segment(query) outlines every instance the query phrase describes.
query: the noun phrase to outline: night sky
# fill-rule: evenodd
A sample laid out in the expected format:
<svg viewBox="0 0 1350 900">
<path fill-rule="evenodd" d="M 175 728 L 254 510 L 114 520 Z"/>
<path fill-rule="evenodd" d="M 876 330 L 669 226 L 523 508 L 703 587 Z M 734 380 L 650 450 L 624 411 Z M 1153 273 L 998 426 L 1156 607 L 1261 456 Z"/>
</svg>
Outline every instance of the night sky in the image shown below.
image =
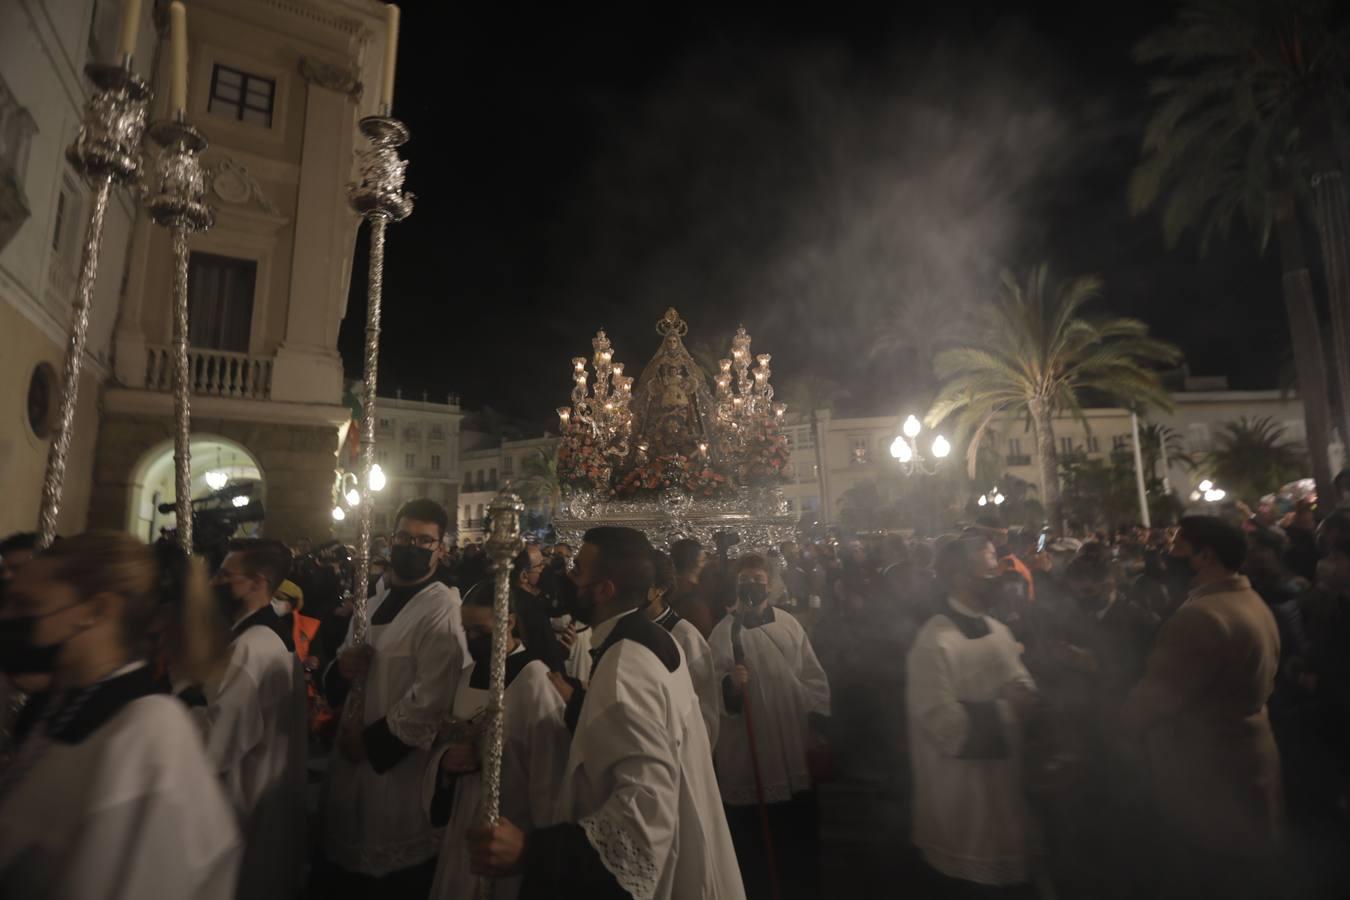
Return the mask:
<svg viewBox="0 0 1350 900">
<path fill-rule="evenodd" d="M 594 330 L 604 326 L 634 376 L 658 346 L 653 324 L 671 304 L 690 322 L 690 347 L 720 356 L 742 320 L 755 338 L 754 352 L 771 352 L 780 396 L 801 397 L 801 383 L 847 389 L 836 408 L 874 415 L 921 408 L 932 397 L 931 353 L 954 323 L 978 313 L 1004 265 L 1018 270 L 1045 259 L 1061 274 L 1101 273 L 1108 289 L 1100 311 L 1143 318 L 1157 335 L 1180 343 L 1195 374 L 1227 374 L 1235 387 L 1276 387 L 1288 350 L 1275 252 L 1261 256 L 1245 230 L 1200 258 L 1194 240 L 1168 252 L 1155 215 L 1131 219 L 1124 192 L 1148 111 L 1147 77 L 1129 58 L 1134 41 L 1173 14 L 1169 4 L 976 3 L 865 8 L 836 3 L 736 9 L 729 4 L 630 4 L 611 10 L 501 4 L 446 5 L 405 4 L 395 112 L 410 125 L 408 187 L 418 196 L 414 215 L 388 232 L 380 393 L 458 392 L 469 409 L 485 406 L 547 426 L 568 397 L 571 356 L 587 355 Z M 363 228 L 340 345 L 350 376 L 360 376 L 367 245 Z"/>
</svg>

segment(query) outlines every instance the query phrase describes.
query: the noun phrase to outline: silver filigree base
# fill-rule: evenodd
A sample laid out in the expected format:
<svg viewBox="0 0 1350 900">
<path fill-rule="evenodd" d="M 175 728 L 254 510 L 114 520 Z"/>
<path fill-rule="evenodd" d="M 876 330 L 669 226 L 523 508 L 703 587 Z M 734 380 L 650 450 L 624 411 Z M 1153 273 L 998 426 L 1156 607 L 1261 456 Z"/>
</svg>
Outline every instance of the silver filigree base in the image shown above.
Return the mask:
<svg viewBox="0 0 1350 900">
<path fill-rule="evenodd" d="M 712 546 L 712 536 L 718 531 L 735 531 L 741 539 L 737 547 L 740 552 L 767 547 L 795 539 L 797 519 L 789 512 L 780 487 L 741 487 L 734 494 L 716 498 L 698 498 L 682 491 L 669 492 L 648 498 L 619 500 L 584 491 L 564 491 L 561 507 L 553 523 L 560 539 L 578 547 L 586 530 L 594 526 L 611 525 L 632 528 L 643 532 L 656 548 L 661 549 L 679 539 L 692 538 L 707 546 Z"/>
</svg>

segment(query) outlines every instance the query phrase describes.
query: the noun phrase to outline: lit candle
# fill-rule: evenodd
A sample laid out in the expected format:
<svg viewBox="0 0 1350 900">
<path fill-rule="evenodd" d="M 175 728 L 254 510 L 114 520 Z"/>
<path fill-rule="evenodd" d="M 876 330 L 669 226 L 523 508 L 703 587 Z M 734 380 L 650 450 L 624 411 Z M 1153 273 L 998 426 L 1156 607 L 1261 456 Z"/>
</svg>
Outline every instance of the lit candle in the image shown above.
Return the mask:
<svg viewBox="0 0 1350 900">
<path fill-rule="evenodd" d="M 141 0 L 123 0 L 121 15 L 119 38 L 117 49 L 118 62 L 123 62 L 134 55 L 137 44 L 140 26 Z"/>
<path fill-rule="evenodd" d="M 170 111 L 174 118 L 185 118 L 187 99 L 187 66 L 188 60 L 187 41 L 186 8 L 180 0 L 173 0 L 170 6 L 170 25 L 172 70 Z"/>
<path fill-rule="evenodd" d="M 624 368 L 624 363 L 616 363 L 613 367 L 613 373 L 616 379 L 622 379 Z"/>
<path fill-rule="evenodd" d="M 571 412 L 569 408 L 565 407 L 561 407 L 556 410 L 559 417 L 561 426 L 566 429 L 570 421 Z"/>
<path fill-rule="evenodd" d="M 700 442 L 698 445 L 698 449 L 700 456 L 706 456 L 708 448 L 708 444 L 705 442 Z"/>
<path fill-rule="evenodd" d="M 392 109 L 392 102 L 396 67 L 400 18 L 399 6 L 390 3 L 386 7 L 386 46 L 384 64 L 384 72 L 381 96 L 381 104 L 386 114 Z"/>
</svg>

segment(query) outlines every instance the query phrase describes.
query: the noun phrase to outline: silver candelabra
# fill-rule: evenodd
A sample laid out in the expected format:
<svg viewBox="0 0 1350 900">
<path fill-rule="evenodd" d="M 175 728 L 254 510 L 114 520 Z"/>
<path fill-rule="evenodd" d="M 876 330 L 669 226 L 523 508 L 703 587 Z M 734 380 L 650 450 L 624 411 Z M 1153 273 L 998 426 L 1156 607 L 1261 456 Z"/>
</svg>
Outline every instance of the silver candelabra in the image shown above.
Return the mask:
<svg viewBox="0 0 1350 900">
<path fill-rule="evenodd" d="M 505 488 L 491 502 L 491 533 L 487 542 L 487 551 L 495 566 L 493 636 L 489 686 L 488 715 L 486 733 L 486 760 L 483 772 L 484 798 L 484 825 L 494 827 L 499 821 L 503 743 L 503 716 L 509 617 L 511 562 L 523 547 L 520 531 L 520 518 L 525 508 L 519 497 Z M 484 877 L 479 883 L 480 900 L 488 900 L 492 895 L 492 882 Z"/>
<path fill-rule="evenodd" d="M 151 92 L 146 82 L 134 73 L 129 56 L 123 65 L 91 63 L 84 70 L 95 89 L 87 102 L 80 131 L 66 154 L 69 161 L 93 187 L 93 201 L 83 241 L 81 263 L 64 364 L 56 422 L 44 475 L 38 530 L 41 546 L 48 546 L 56 534 L 84 354 L 107 207 L 112 186 L 133 183 L 141 170 L 140 145 L 146 121 L 146 108 Z"/>
<path fill-rule="evenodd" d="M 408 141 L 410 134 L 405 124 L 386 114 L 362 118 L 358 126 L 370 143 L 370 147 L 361 153 L 358 161 L 360 181 L 348 187 L 349 204 L 371 224 L 367 308 L 364 350 L 364 381 L 362 402 L 359 525 L 356 575 L 353 594 L 353 643 L 365 644 L 368 628 L 367 591 L 372 523 L 371 472 L 375 462 L 375 439 L 377 378 L 386 227 L 389 223 L 402 220 L 412 213 L 414 195 L 402 190 L 407 163 L 399 157 L 397 149 Z M 358 717 L 365 684 L 354 684 L 348 698 L 345 715 Z"/>
<path fill-rule="evenodd" d="M 153 167 L 151 183 L 146 188 L 145 202 L 153 221 L 171 231 L 174 257 L 173 378 L 175 419 L 174 448 L 177 537 L 185 553 L 191 555 L 193 550 L 192 535 L 190 436 L 190 381 L 188 350 L 188 233 L 209 229 L 215 219 L 205 200 L 205 181 L 200 156 L 208 143 L 201 133 L 180 117 L 156 123 L 150 129 L 150 136 L 162 149 Z"/>
</svg>

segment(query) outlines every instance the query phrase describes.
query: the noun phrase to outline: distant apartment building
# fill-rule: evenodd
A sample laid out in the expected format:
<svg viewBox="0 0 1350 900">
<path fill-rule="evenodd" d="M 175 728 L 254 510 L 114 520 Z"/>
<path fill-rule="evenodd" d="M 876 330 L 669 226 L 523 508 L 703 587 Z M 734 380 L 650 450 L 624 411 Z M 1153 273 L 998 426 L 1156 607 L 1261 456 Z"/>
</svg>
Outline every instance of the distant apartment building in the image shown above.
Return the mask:
<svg viewBox="0 0 1350 900">
<path fill-rule="evenodd" d="M 823 409 L 813 417 L 796 414 L 785 430 L 792 449 L 794 478 L 783 490 L 794 512 L 825 524 L 837 521 L 843 496 L 852 488 L 868 480 L 893 475 L 897 465 L 889 450 L 910 410 L 891 416 L 835 417 Z M 1307 435 L 1301 402 L 1296 395 L 1273 390 L 1229 390 L 1223 378 L 1188 379 L 1186 390 L 1173 392 L 1173 412 L 1150 411 L 1140 422 L 1164 425 L 1180 436 L 1187 455 L 1198 458 L 1212 449 L 1215 432 L 1225 422 L 1266 417 L 1284 428 L 1287 439 L 1302 442 Z M 1130 412 L 1120 408 L 1085 408 L 1086 425 L 1068 414 L 1054 420 L 1056 447 L 1062 457 L 1129 460 L 1133 452 Z M 1034 436 L 1023 419 L 1011 417 L 994 421 L 987 436 L 997 453 L 1000 471 L 1033 485 L 1039 495 L 1041 476 L 1036 462 Z M 1205 475 L 1202 470 L 1191 471 L 1175 458 L 1167 460 L 1166 474 L 1173 491 L 1185 497 Z M 958 447 L 943 466 L 965 466 Z M 1330 448 L 1334 464 L 1344 458 L 1343 448 L 1337 443 Z"/>
</svg>

